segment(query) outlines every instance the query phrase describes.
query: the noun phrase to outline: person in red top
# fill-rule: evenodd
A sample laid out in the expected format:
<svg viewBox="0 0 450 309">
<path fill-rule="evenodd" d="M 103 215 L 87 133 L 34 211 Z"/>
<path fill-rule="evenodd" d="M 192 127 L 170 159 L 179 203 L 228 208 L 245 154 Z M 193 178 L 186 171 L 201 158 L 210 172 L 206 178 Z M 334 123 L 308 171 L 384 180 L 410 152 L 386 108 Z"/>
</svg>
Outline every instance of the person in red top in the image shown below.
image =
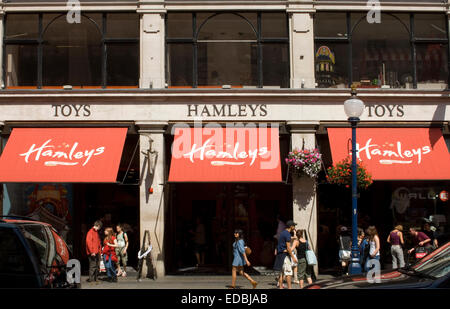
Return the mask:
<svg viewBox="0 0 450 309">
<path fill-rule="evenodd" d="M 424 247 L 428 250 L 430 249 L 431 245 L 431 240 L 426 234 L 422 232 L 418 232 L 416 228 L 410 228 L 410 234 L 414 237 L 414 241 L 416 248 L 417 246 Z M 411 249 L 408 252 L 410 255 L 415 249 L 415 247 Z"/>
<path fill-rule="evenodd" d="M 88 256 L 89 262 L 89 277 L 86 282 L 90 282 L 97 281 L 98 276 L 100 259 L 101 249 L 101 242 L 100 237 L 98 232 L 102 226 L 102 222 L 98 220 L 94 224 L 87 234 L 86 239 L 86 252 Z"/>
<path fill-rule="evenodd" d="M 106 238 L 105 238 L 103 243 L 104 247 L 102 252 L 105 266 L 108 278 L 107 281 L 112 282 L 117 282 L 117 276 L 115 267 L 115 263 L 118 261 L 115 250 L 119 246 L 113 230 L 111 227 L 105 228 L 105 234 Z"/>
</svg>

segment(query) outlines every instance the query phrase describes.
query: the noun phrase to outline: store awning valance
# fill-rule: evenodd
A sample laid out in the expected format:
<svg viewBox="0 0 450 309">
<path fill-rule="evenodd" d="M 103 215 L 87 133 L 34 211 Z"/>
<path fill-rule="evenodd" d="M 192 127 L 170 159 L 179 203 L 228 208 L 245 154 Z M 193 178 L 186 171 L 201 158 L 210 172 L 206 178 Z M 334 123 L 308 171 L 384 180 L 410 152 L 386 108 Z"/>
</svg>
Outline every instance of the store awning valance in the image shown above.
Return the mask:
<svg viewBox="0 0 450 309">
<path fill-rule="evenodd" d="M 440 128 L 357 128 L 357 145 L 359 162 L 363 162 L 368 171 L 372 174 L 374 180 L 450 180 L 450 155 Z M 351 155 L 351 128 L 328 128 L 333 164 Z"/>
<path fill-rule="evenodd" d="M 279 141 L 279 128 L 264 128 L 258 127 L 246 128 L 242 127 L 236 128 L 191 128 L 175 128 L 169 179 L 170 182 L 282 182 Z"/>
<path fill-rule="evenodd" d="M 14 128 L 0 157 L 0 182 L 116 182 L 117 175 L 127 131 L 127 128 Z"/>
</svg>

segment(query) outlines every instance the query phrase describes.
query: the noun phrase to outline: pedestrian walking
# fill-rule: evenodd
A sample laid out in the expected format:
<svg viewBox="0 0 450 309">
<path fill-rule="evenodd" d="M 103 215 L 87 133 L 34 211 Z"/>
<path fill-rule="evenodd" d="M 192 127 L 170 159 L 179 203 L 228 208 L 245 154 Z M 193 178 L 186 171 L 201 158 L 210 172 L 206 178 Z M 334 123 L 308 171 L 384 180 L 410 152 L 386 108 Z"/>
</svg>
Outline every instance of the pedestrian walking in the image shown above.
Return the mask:
<svg viewBox="0 0 450 309">
<path fill-rule="evenodd" d="M 291 249 L 291 244 L 290 246 L 291 238 L 291 232 L 295 230 L 296 223 L 291 220 L 286 222 L 286 230 L 282 231 L 279 237 L 278 242 L 276 253 L 276 257 L 274 266 L 274 270 L 280 272 L 278 283 L 279 288 L 282 289 L 283 287 L 283 278 L 285 277 L 287 282 L 288 288 L 291 289 L 292 287 L 291 282 L 291 278 L 293 273 L 292 268 L 292 263 L 298 264 L 298 262 Z"/>
<path fill-rule="evenodd" d="M 428 252 L 431 251 L 432 247 L 431 240 L 426 234 L 417 230 L 418 229 L 413 227 L 411 228 L 410 229 L 410 234 L 413 238 L 413 241 L 415 246 L 408 251 L 409 255 L 410 254 L 415 251 L 415 247 L 421 247 L 425 247 L 425 248 Z"/>
<path fill-rule="evenodd" d="M 392 265 L 393 269 L 402 268 L 405 266 L 405 262 L 404 258 L 403 249 L 404 242 L 403 235 L 402 230 L 403 232 L 403 226 L 401 225 L 396 225 L 393 231 L 391 231 L 388 237 L 387 242 L 391 244 Z"/>
<path fill-rule="evenodd" d="M 295 230 L 291 232 L 291 247 L 293 254 L 297 260 L 298 262 L 298 257 L 297 250 L 300 243 L 299 244 L 299 240 L 297 236 L 297 231 Z M 292 263 L 293 273 L 293 283 L 295 284 L 299 284 L 298 275 L 298 263 Z"/>
<path fill-rule="evenodd" d="M 358 246 L 360 253 L 360 261 L 361 269 L 364 270 L 366 262 L 369 256 L 369 254 L 370 248 L 368 239 L 365 234 L 363 229 L 362 228 L 358 228 Z"/>
<path fill-rule="evenodd" d="M 296 234 L 298 241 L 297 253 L 298 263 L 298 276 L 300 289 L 303 289 L 304 285 L 304 280 L 307 280 L 308 284 L 312 284 L 312 266 L 307 264 L 306 255 L 306 251 L 308 250 L 309 244 L 305 238 L 304 238 L 306 230 L 297 230 Z"/>
<path fill-rule="evenodd" d="M 348 266 L 351 256 L 351 242 L 352 240 L 349 232 L 347 228 L 348 227 L 342 226 L 339 230 L 339 239 L 338 237 L 339 245 L 339 260 L 341 268 L 340 269 L 340 273 L 341 275 L 345 274 L 348 275 Z"/>
<path fill-rule="evenodd" d="M 235 240 L 233 244 L 233 251 L 232 274 L 232 282 L 230 288 L 234 290 L 235 286 L 237 277 L 237 273 L 249 280 L 253 287 L 255 289 L 258 283 L 254 280 L 246 273 L 243 271 L 244 265 L 251 266 L 251 264 L 248 259 L 245 250 L 245 244 L 243 238 L 243 231 L 239 229 L 234 231 L 234 236 Z"/>
<path fill-rule="evenodd" d="M 116 237 L 115 237 L 113 229 L 109 227 L 105 229 L 105 238 L 103 244 L 104 245 L 102 253 L 107 275 L 107 281 L 112 282 L 117 282 L 117 276 L 115 268 L 115 263 L 117 263 L 117 258 L 115 250 L 118 246 Z"/>
<path fill-rule="evenodd" d="M 374 259 L 379 261 L 380 259 L 380 241 L 377 230 L 375 226 L 369 226 L 367 230 L 368 237 L 369 243 L 369 259 L 366 263 L 366 270 L 369 271 L 369 261 Z"/>
<path fill-rule="evenodd" d="M 194 250 L 197 263 L 195 267 L 199 267 L 200 265 L 204 265 L 205 261 L 206 239 L 206 232 L 205 227 L 200 217 L 199 216 L 196 220 L 196 227 L 194 233 L 193 231 L 194 239 Z"/>
<path fill-rule="evenodd" d="M 117 259 L 118 259 L 117 264 L 117 276 L 119 276 L 126 277 L 127 257 L 128 241 L 128 237 L 126 232 L 124 232 L 123 228 L 123 224 L 118 224 L 116 227 L 117 233 L 117 237 L 116 235 L 118 247 L 116 248 L 115 248 Z M 122 262 L 123 270 L 121 269 L 120 265 Z"/>
<path fill-rule="evenodd" d="M 94 224 L 94 225 L 88 232 L 86 236 L 86 252 L 88 256 L 89 264 L 89 277 L 86 282 L 92 282 L 96 281 L 99 273 L 101 251 L 101 242 L 100 237 L 98 232 L 102 227 L 102 222 L 98 220 Z"/>
</svg>

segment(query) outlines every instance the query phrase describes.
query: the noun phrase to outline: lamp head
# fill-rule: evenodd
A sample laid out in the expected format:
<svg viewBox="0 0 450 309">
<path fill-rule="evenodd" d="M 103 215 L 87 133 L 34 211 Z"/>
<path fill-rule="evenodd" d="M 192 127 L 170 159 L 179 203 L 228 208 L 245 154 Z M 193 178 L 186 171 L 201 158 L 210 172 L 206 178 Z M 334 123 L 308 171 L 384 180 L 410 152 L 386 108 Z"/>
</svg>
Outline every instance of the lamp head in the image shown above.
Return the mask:
<svg viewBox="0 0 450 309">
<path fill-rule="evenodd" d="M 352 87 L 352 91 L 351 92 L 352 96 L 344 102 L 344 109 L 346 114 L 348 118 L 359 118 L 362 114 L 364 110 L 364 104 L 362 100 L 358 99 L 356 95 L 356 91 L 355 87 Z"/>
</svg>

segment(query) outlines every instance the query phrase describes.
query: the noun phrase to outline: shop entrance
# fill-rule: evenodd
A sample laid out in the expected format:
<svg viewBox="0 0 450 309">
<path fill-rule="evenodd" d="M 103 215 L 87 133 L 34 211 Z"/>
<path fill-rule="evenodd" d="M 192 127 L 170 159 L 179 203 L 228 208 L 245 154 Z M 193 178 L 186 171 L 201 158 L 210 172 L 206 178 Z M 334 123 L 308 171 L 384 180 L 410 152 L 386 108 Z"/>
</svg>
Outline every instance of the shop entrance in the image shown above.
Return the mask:
<svg viewBox="0 0 450 309">
<path fill-rule="evenodd" d="M 208 274 L 228 274 L 231 269 L 233 234 L 235 229 L 243 229 L 246 244 L 252 249 L 251 262 L 256 269 L 273 266 L 275 237 L 277 226 L 277 215 L 292 218 L 292 186 L 281 183 L 259 184 L 261 183 L 242 184 L 206 183 L 202 184 L 182 183 L 171 185 L 171 204 L 169 208 L 167 247 L 167 270 L 169 274 L 203 273 Z"/>
</svg>

